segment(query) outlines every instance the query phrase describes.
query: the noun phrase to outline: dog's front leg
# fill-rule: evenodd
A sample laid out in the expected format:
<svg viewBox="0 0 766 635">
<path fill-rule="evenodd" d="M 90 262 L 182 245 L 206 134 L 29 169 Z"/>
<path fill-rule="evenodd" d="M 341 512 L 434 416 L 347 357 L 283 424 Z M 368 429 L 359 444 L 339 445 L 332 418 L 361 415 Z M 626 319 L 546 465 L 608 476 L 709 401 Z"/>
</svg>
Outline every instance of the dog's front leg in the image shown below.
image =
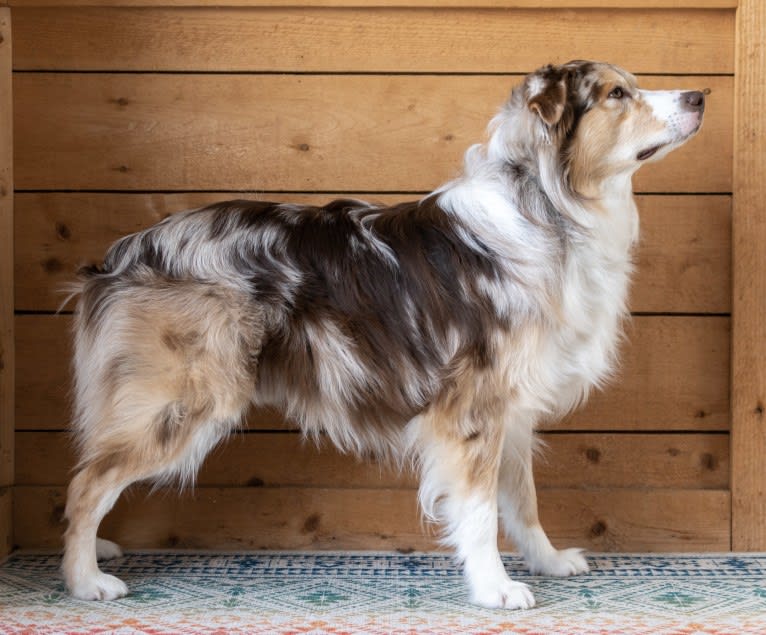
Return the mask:
<svg viewBox="0 0 766 635">
<path fill-rule="evenodd" d="M 568 576 L 588 572 L 589 568 L 581 549 L 574 548 L 559 550 L 553 547 L 539 521 L 532 463 L 533 455 L 534 434 L 532 425 L 528 425 L 520 418 L 511 422 L 505 433 L 503 455 L 500 466 L 498 496 L 499 510 L 506 534 L 514 543 L 523 556 L 532 573 L 555 576 Z"/>
<path fill-rule="evenodd" d="M 534 597 L 526 584 L 511 580 L 504 569 L 497 546 L 498 524 L 497 506 L 484 498 L 482 494 L 476 493 L 464 498 L 448 502 L 447 523 L 449 534 L 446 541 L 454 546 L 459 558 L 463 563 L 465 575 L 469 588 L 472 602 L 490 608 L 526 609 L 535 606 Z"/>
<path fill-rule="evenodd" d="M 443 542 L 455 549 L 457 557 L 462 563 L 472 603 L 491 608 L 525 609 L 533 607 L 536 602 L 527 585 L 511 580 L 505 570 L 499 554 L 497 541 L 498 533 L 497 485 L 502 445 L 502 424 L 483 423 L 475 425 L 450 425 L 441 417 L 436 417 L 421 428 L 420 448 L 421 468 L 420 502 L 426 515 L 443 525 Z"/>
</svg>

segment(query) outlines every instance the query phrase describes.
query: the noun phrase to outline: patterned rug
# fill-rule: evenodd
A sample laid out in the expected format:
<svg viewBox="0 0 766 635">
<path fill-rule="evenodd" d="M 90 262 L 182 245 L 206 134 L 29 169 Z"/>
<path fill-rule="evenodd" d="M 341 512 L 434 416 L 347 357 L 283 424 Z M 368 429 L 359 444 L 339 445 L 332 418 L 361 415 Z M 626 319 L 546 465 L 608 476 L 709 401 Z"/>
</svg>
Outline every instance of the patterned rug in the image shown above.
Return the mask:
<svg viewBox="0 0 766 635">
<path fill-rule="evenodd" d="M 142 552 L 103 564 L 103 569 L 126 580 L 132 593 L 118 601 L 96 603 L 73 600 L 66 596 L 58 573 L 59 555 L 16 554 L 0 565 L 0 633 L 148 633 L 291 633 L 439 634 L 478 633 L 567 634 L 571 633 L 766 634 L 766 555 L 590 555 L 591 574 L 568 579 L 529 576 L 517 556 L 503 558 L 511 577 L 531 585 L 538 604 L 533 610 L 510 612 L 469 606 L 459 571 L 445 554 L 337 553 L 192 553 Z"/>
</svg>

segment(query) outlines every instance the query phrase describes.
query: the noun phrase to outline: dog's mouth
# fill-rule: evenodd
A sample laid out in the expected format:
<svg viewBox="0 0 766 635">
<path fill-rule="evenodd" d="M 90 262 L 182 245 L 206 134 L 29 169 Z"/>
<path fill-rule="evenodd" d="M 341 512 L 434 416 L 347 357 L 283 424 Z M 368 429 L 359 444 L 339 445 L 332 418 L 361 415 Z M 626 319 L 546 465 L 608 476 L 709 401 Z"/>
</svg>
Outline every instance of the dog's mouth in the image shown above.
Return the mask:
<svg viewBox="0 0 766 635">
<path fill-rule="evenodd" d="M 653 156 L 659 151 L 669 146 L 675 147 L 686 142 L 698 132 L 702 123 L 702 118 L 700 116 L 691 130 L 680 129 L 678 124 L 674 124 L 671 134 L 666 141 L 647 148 L 636 154 L 636 161 L 645 161 Z"/>
<path fill-rule="evenodd" d="M 636 159 L 639 161 L 644 161 L 652 156 L 666 144 L 660 144 L 649 148 L 642 151 L 637 154 Z"/>
</svg>

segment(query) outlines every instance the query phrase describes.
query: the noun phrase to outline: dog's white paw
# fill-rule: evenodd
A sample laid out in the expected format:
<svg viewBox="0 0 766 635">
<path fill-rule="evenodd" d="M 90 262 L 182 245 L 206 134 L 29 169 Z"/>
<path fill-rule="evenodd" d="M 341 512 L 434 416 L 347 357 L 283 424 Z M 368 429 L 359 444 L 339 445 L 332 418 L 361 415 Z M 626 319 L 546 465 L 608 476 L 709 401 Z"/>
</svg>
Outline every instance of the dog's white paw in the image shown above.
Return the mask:
<svg viewBox="0 0 766 635">
<path fill-rule="evenodd" d="M 529 562 L 529 568 L 532 573 L 550 576 L 565 577 L 589 572 L 589 567 L 586 560 L 582 554 L 584 550 L 575 548 L 560 550 L 555 550 L 549 555 L 536 562 Z"/>
<path fill-rule="evenodd" d="M 501 582 L 491 587 L 484 587 L 474 590 L 471 597 L 471 601 L 476 604 L 488 608 L 521 609 L 528 609 L 535 606 L 535 601 L 534 596 L 526 584 L 506 579 Z"/>
<path fill-rule="evenodd" d="M 124 582 L 113 576 L 98 571 L 97 573 L 88 576 L 76 581 L 68 586 L 70 592 L 73 597 L 84 600 L 113 600 L 127 595 L 128 589 Z"/>
<path fill-rule="evenodd" d="M 111 541 L 105 539 L 97 538 L 96 541 L 96 552 L 98 560 L 107 560 L 122 557 L 123 553 L 119 545 Z"/>
</svg>

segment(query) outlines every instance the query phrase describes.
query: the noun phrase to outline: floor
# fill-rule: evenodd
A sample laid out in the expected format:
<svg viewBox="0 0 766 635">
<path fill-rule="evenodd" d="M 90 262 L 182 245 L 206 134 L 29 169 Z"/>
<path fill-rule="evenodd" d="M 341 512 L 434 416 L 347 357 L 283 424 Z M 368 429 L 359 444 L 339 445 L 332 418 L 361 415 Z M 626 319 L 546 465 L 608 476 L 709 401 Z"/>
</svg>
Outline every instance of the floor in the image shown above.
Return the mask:
<svg viewBox="0 0 766 635">
<path fill-rule="evenodd" d="M 672 555 L 590 554 L 591 574 L 565 579 L 530 576 L 517 556 L 503 558 L 511 577 L 530 584 L 538 605 L 529 611 L 486 610 L 469 605 L 460 573 L 448 556 L 434 553 L 401 554 L 360 552 L 310 553 L 135 552 L 104 564 L 104 570 L 125 580 L 132 591 L 124 599 L 103 603 L 76 601 L 66 595 L 59 575 L 60 555 L 17 552 L 0 565 L 0 633 L 222 633 L 410 633 L 414 634 L 475 633 L 566 634 L 573 633 L 766 634 L 766 554 Z"/>
</svg>

